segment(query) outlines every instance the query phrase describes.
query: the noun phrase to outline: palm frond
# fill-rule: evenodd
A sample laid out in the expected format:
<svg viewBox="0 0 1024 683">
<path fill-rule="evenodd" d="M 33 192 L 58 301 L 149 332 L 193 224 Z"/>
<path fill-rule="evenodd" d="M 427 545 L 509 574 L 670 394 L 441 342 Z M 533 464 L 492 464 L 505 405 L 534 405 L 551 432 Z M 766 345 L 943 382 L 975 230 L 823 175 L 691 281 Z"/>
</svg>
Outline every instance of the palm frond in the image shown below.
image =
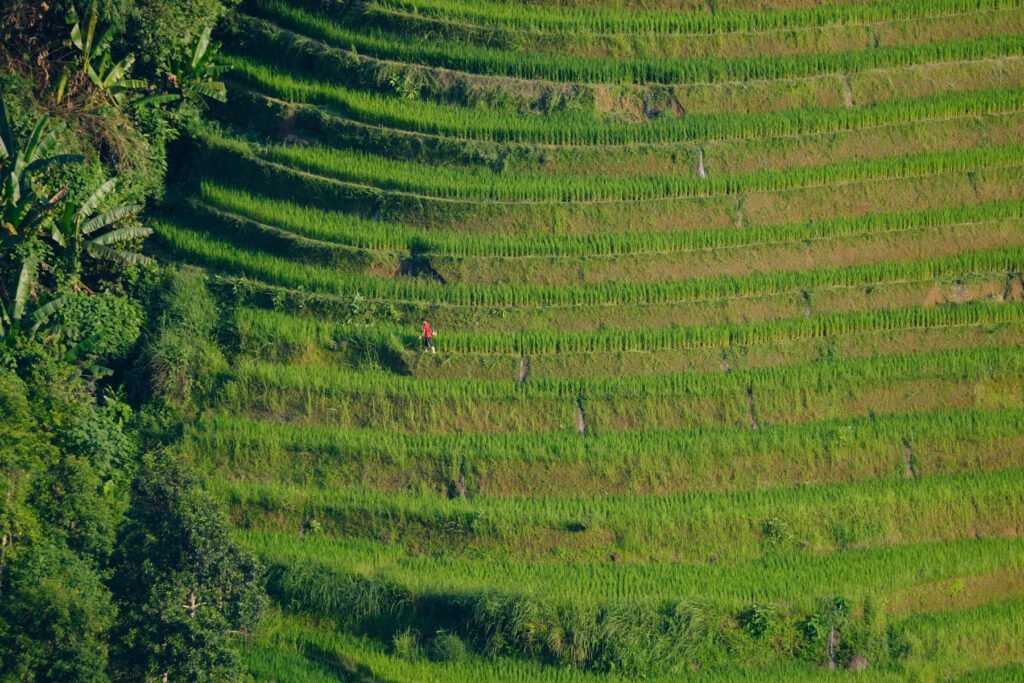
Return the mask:
<svg viewBox="0 0 1024 683">
<path fill-rule="evenodd" d="M 100 86 L 105 89 L 110 89 L 114 86 L 119 84 L 127 75 L 134 63 L 135 59 L 134 55 L 129 55 L 113 66 L 103 75 Z"/>
<path fill-rule="evenodd" d="M 98 332 L 91 335 L 77 344 L 66 352 L 63 358 L 64 362 L 72 363 L 76 361 L 84 355 L 89 353 L 97 347 L 102 338 L 102 334 Z"/>
<path fill-rule="evenodd" d="M 133 205 L 124 205 L 109 210 L 98 216 L 92 218 L 81 226 L 81 231 L 83 235 L 88 235 L 102 228 L 110 226 L 117 222 L 134 215 L 139 211 L 140 207 Z"/>
<path fill-rule="evenodd" d="M 205 29 L 198 39 L 193 52 L 191 63 L 191 67 L 193 72 L 197 70 L 201 64 L 203 59 L 206 55 L 209 46 L 212 33 L 212 26 Z"/>
<path fill-rule="evenodd" d="M 116 34 L 116 28 L 113 26 L 108 26 L 95 42 L 91 51 L 91 55 L 93 58 L 105 52 L 110 46 Z"/>
<path fill-rule="evenodd" d="M 148 87 L 148 83 L 142 79 L 124 79 L 109 87 L 111 91 L 122 92 L 126 92 L 132 90 L 141 90 Z"/>
<path fill-rule="evenodd" d="M 181 96 L 177 94 L 154 94 L 137 99 L 133 103 L 135 107 L 156 106 L 176 101 L 181 99 Z"/>
<path fill-rule="evenodd" d="M 62 247 L 67 247 L 68 237 L 74 234 L 75 222 L 75 210 L 72 204 L 65 204 L 65 208 L 60 217 L 54 224 L 51 233 L 51 237 L 53 241 Z"/>
<path fill-rule="evenodd" d="M 86 248 L 89 254 L 95 258 L 100 259 L 117 262 L 125 266 L 136 265 L 143 265 L 152 263 L 152 259 L 141 254 L 116 249 L 102 244 L 98 244 L 94 241 L 86 242 Z"/>
<path fill-rule="evenodd" d="M 30 258 L 24 262 L 19 276 L 13 305 L 13 309 L 11 317 L 15 322 L 20 321 L 24 314 L 34 281 L 36 262 Z"/>
<path fill-rule="evenodd" d="M 47 167 L 55 164 L 72 163 L 78 163 L 84 161 L 84 156 L 77 154 L 64 154 L 35 160 L 24 168 L 25 173 L 30 173 L 42 170 Z"/>
<path fill-rule="evenodd" d="M 17 154 L 17 142 L 14 138 L 11 131 L 6 109 L 2 98 L 0 98 L 0 160 L 13 157 Z"/>
<path fill-rule="evenodd" d="M 190 84 L 191 90 L 198 94 L 220 102 L 227 102 L 227 93 L 225 83 L 217 81 L 197 81 Z"/>
<path fill-rule="evenodd" d="M 70 297 L 66 295 L 57 298 L 38 308 L 33 312 L 32 316 L 34 323 L 32 329 L 33 333 L 46 324 L 54 314 L 67 306 L 70 301 Z"/>
<path fill-rule="evenodd" d="M 89 218 L 108 195 L 116 188 L 117 178 L 111 178 L 99 186 L 83 203 L 78 211 L 76 216 L 79 221 Z"/>
<path fill-rule="evenodd" d="M 153 229 L 146 227 L 128 227 L 115 230 L 100 236 L 90 241 L 90 244 L 109 246 L 134 239 L 145 238 L 153 234 Z"/>
</svg>

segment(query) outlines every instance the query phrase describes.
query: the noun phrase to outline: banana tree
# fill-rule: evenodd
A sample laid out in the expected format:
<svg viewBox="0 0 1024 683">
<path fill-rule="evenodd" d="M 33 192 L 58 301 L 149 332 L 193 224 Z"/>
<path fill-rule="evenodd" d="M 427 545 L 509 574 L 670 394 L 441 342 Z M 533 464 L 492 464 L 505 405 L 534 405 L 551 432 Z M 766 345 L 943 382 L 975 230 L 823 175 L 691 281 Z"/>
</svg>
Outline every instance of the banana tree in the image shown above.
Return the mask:
<svg viewBox="0 0 1024 683">
<path fill-rule="evenodd" d="M 60 127 L 49 128 L 46 117 L 39 120 L 23 147 L 14 135 L 4 102 L 0 98 L 0 224 L 0 246 L 4 254 L 16 254 L 20 246 L 39 235 L 52 213 L 67 194 L 65 190 L 58 191 L 47 197 L 37 187 L 33 176 L 49 166 L 80 161 L 81 156 L 65 154 L 49 155 L 56 145 Z M 15 261 L 16 281 L 7 301 L 0 301 L 0 338 L 7 339 L 23 328 L 40 265 L 37 257 L 30 254 L 21 257 L 21 263 Z M 51 306 L 38 309 L 31 327 L 36 329 L 45 323 L 56 308 Z"/>
<path fill-rule="evenodd" d="M 0 343 L 10 345 L 20 333 L 59 332 L 53 321 L 54 315 L 67 304 L 68 296 L 57 296 L 49 299 L 46 290 L 40 296 L 36 291 L 45 251 L 37 241 L 47 235 L 59 250 L 63 248 L 65 267 L 77 278 L 82 254 L 126 265 L 149 262 L 148 257 L 120 248 L 125 243 L 148 236 L 152 230 L 136 226 L 117 228 L 116 224 L 134 215 L 138 207 L 120 206 L 101 212 L 98 208 L 116 187 L 116 179 L 105 182 L 81 205 L 66 202 L 67 192 L 64 188 L 48 196 L 38 188 L 34 178 L 35 174 L 53 165 L 80 161 L 83 157 L 68 154 L 48 155 L 57 144 L 58 128 L 49 129 L 45 117 L 36 126 L 23 147 L 15 137 L 4 104 L 0 99 L 0 238 L 0 253 L 8 266 L 12 282 L 0 282 Z M 66 360 L 75 360 L 98 340 L 86 339 L 67 352 Z M 56 211 L 63 202 L 64 210 L 55 216 Z"/>
<path fill-rule="evenodd" d="M 114 227 L 119 223 L 136 215 L 141 207 L 130 205 L 122 205 L 97 213 L 101 204 L 116 189 L 116 179 L 111 179 L 101 185 L 79 206 L 69 203 L 65 204 L 63 212 L 54 222 L 51 237 L 54 243 L 63 249 L 66 268 L 77 275 L 80 269 L 82 254 L 87 255 L 95 259 L 111 261 L 125 266 L 148 263 L 152 260 L 139 253 L 120 248 L 127 243 L 147 237 L 153 232 L 150 228 L 134 225 L 123 227 Z"/>
<path fill-rule="evenodd" d="M 9 346 L 19 334 L 26 331 L 33 333 L 37 333 L 54 327 L 53 316 L 66 305 L 69 300 L 67 296 L 60 296 L 44 304 L 32 306 L 31 293 L 35 280 L 35 274 L 39 264 L 28 258 L 23 264 L 18 281 L 15 295 L 7 306 L 0 306 L 0 340 Z"/>
<path fill-rule="evenodd" d="M 41 195 L 34 181 L 34 175 L 50 166 L 81 161 L 81 155 L 67 154 L 48 155 L 56 145 L 61 127 L 48 128 L 48 118 L 44 117 L 36 125 L 23 148 L 15 137 L 2 99 L 0 99 L 0 219 L 3 229 L 0 233 L 0 246 L 8 248 L 32 235 L 43 224 L 48 213 L 56 207 L 66 194 L 62 189 L 47 197 Z"/>
<path fill-rule="evenodd" d="M 221 45 L 211 42 L 212 27 L 208 27 L 199 37 L 188 58 L 177 60 L 171 64 L 168 73 L 168 79 L 172 87 L 178 89 L 182 98 L 201 104 L 203 97 L 226 103 L 227 97 L 226 85 L 215 78 L 229 70 L 228 66 L 214 63 Z"/>
<path fill-rule="evenodd" d="M 90 16 L 84 30 L 74 11 L 75 23 L 71 32 L 71 42 L 83 55 L 82 68 L 91 82 L 100 90 L 107 93 L 113 103 L 120 106 L 131 93 L 146 89 L 148 84 L 143 80 L 127 77 L 136 59 L 132 54 L 115 63 L 111 54 L 111 45 L 116 33 L 114 27 L 108 27 L 97 35 L 98 21 L 95 5 L 90 9 Z M 57 89 L 59 95 L 63 93 L 63 85 Z"/>
</svg>

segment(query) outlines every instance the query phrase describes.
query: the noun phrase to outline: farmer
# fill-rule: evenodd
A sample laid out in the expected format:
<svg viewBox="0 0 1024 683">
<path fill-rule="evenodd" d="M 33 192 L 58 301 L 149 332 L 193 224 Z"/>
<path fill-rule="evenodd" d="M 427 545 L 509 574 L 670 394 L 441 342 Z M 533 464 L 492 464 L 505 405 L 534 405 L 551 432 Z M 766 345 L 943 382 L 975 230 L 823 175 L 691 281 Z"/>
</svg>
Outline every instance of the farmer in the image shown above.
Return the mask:
<svg viewBox="0 0 1024 683">
<path fill-rule="evenodd" d="M 428 321 L 425 319 L 422 321 L 423 325 L 422 334 L 418 337 L 424 341 L 424 350 L 428 350 L 433 353 L 436 353 L 433 343 L 433 333 L 430 325 Z"/>
</svg>

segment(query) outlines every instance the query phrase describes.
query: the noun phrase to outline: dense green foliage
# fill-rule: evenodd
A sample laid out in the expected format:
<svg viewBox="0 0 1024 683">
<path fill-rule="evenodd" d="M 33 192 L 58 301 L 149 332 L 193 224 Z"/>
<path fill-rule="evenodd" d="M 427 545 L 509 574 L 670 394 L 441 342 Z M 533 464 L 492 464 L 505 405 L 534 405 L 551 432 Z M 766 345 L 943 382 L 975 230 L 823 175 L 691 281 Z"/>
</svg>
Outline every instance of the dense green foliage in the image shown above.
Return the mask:
<svg viewBox="0 0 1024 683">
<path fill-rule="evenodd" d="M 63 1 L 1 9 L 0 228 L 0 678 L 13 680 L 408 681 L 832 680 L 866 668 L 868 680 L 1011 680 L 1021 672 L 1024 504 L 1024 163 L 1024 4 L 1019 0 L 727 0 L 362 0 Z"/>
<path fill-rule="evenodd" d="M 158 351 L 174 346 L 165 318 L 203 303 L 203 280 L 159 267 L 139 250 L 151 230 L 140 223 L 143 205 L 163 195 L 168 143 L 200 112 L 190 92 L 212 88 L 211 72 L 198 68 L 156 85 L 180 55 L 191 54 L 190 66 L 207 66 L 209 30 L 225 8 L 219 0 L 189 2 L 6 3 L 0 13 L 0 177 L 0 446 L 0 678 L 6 681 L 239 680 L 246 678 L 233 634 L 253 629 L 263 603 L 262 571 L 256 559 L 232 543 L 220 506 L 205 494 L 168 444 L 181 428 L 181 416 L 195 411 L 203 396 L 187 391 L 172 402 L 132 369 L 155 365 Z M 192 325 L 189 353 L 202 356 L 203 335 L 212 343 L 212 323 Z M 207 364 L 184 368 L 201 377 Z"/>
</svg>

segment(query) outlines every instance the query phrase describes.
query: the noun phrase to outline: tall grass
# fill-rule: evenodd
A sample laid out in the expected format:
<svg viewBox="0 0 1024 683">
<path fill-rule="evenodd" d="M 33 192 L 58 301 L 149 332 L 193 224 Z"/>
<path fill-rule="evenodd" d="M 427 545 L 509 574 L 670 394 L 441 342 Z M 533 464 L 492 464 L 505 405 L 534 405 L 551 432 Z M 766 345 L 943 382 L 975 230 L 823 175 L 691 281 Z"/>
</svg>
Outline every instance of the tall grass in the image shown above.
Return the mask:
<svg viewBox="0 0 1024 683">
<path fill-rule="evenodd" d="M 321 620 L 284 615 L 276 610 L 269 610 L 260 633 L 243 642 L 243 659 L 259 680 L 294 681 L 300 683 L 347 678 L 350 668 L 356 668 L 361 674 L 396 683 L 414 683 L 454 681 L 469 683 L 624 683 L 636 677 L 607 672 L 593 673 L 569 666 L 526 660 L 508 653 L 504 655 L 473 654 L 462 660 L 436 661 L 427 656 L 430 642 L 437 628 L 437 623 L 410 625 L 407 637 L 417 648 L 410 652 L 399 652 L 395 646 L 367 636 L 358 636 L 340 631 L 329 617 Z M 749 669 L 723 663 L 701 672 L 702 680 L 721 682 L 791 683 L 795 681 L 821 681 L 823 676 L 818 668 L 809 664 L 787 663 Z M 680 679 L 677 673 L 662 675 L 651 673 L 643 679 L 655 683 L 675 683 Z M 899 677 L 894 675 L 877 679 L 898 683 Z M 396 623 L 396 635 L 400 634 L 402 625 Z"/>
</svg>

